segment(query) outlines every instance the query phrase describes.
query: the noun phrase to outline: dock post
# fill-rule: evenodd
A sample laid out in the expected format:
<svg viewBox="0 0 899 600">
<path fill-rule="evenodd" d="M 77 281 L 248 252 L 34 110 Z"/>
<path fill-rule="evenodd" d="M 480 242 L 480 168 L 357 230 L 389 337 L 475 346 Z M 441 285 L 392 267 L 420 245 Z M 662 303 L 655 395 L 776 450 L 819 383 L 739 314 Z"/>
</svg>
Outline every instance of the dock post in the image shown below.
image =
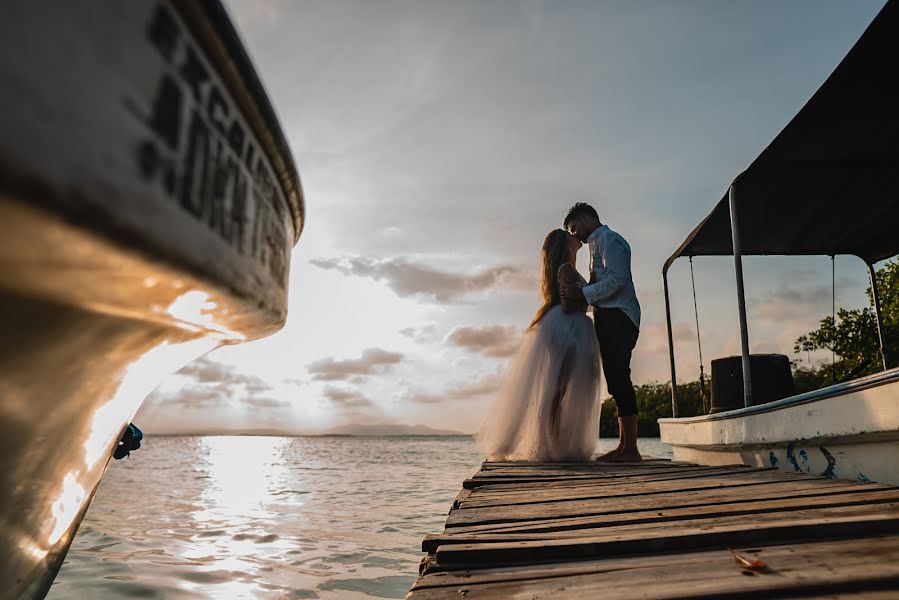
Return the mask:
<svg viewBox="0 0 899 600">
<path fill-rule="evenodd" d="M 865 261 L 868 267 L 871 285 L 875 316 L 876 320 L 880 353 L 884 370 L 888 368 L 888 363 L 885 349 L 883 333 L 883 324 L 880 301 L 877 283 L 876 272 L 872 263 Z"/>
<path fill-rule="evenodd" d="M 678 415 L 675 360 L 671 319 L 668 280 L 667 277 L 668 265 L 667 263 L 662 270 L 666 317 L 671 379 L 671 390 L 672 416 L 677 419 Z"/>
<path fill-rule="evenodd" d="M 741 340 L 744 406 L 749 407 L 752 403 L 752 384 L 749 349 L 748 332 L 742 262 L 742 254 L 735 189 L 736 181 L 729 188 L 728 195 L 734 259 Z"/>
</svg>

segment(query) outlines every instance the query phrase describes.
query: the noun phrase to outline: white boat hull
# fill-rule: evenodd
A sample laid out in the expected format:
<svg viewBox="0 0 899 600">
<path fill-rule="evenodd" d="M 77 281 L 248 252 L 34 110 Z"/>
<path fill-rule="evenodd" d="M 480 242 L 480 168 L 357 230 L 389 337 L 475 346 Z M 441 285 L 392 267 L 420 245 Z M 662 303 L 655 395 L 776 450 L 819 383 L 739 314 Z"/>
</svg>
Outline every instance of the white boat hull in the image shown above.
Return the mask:
<svg viewBox="0 0 899 600">
<path fill-rule="evenodd" d="M 849 383 L 755 407 L 698 417 L 678 419 L 659 419 L 662 441 L 672 445 L 675 458 L 706 465 L 744 464 L 843 479 L 899 484 L 899 370 L 892 370 Z"/>
</svg>

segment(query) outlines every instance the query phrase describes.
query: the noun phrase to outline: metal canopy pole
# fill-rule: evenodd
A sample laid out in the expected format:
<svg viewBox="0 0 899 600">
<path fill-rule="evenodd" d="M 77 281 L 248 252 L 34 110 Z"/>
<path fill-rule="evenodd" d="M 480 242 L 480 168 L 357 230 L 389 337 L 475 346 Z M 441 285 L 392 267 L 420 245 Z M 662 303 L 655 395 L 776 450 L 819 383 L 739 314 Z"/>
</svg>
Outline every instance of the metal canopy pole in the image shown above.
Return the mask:
<svg viewBox="0 0 899 600">
<path fill-rule="evenodd" d="M 663 282 L 667 329 L 671 377 L 671 390 L 672 416 L 677 419 L 678 416 L 676 378 L 675 359 L 671 318 L 668 281 L 667 276 L 668 266 L 667 263 L 663 269 Z"/>
<path fill-rule="evenodd" d="M 736 181 L 730 187 L 728 193 L 736 280 L 741 342 L 744 406 L 749 407 L 752 403 L 752 387 L 746 310 L 742 263 L 742 253 L 738 220 L 735 189 Z"/>
<path fill-rule="evenodd" d="M 873 299 L 875 315 L 877 326 L 880 353 L 884 370 L 887 370 L 888 363 L 885 349 L 883 333 L 883 323 L 876 274 L 873 264 L 866 261 L 868 267 Z"/>
<path fill-rule="evenodd" d="M 694 305 L 694 312 L 697 331 L 697 340 L 699 360 L 699 378 L 701 399 L 703 404 L 703 410 L 709 412 L 711 408 L 710 403 L 707 407 L 707 396 L 705 388 L 704 368 L 701 344 L 701 338 L 698 314 L 698 304 L 695 287 L 695 281 L 692 257 L 692 254 L 689 258 L 690 265 L 691 281 Z"/>
</svg>

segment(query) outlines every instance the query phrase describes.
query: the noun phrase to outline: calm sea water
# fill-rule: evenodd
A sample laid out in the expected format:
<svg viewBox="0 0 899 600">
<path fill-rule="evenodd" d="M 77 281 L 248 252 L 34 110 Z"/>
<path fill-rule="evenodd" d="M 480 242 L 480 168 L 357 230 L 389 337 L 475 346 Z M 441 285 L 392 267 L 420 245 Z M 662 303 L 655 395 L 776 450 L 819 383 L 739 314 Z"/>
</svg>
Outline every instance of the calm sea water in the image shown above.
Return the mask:
<svg viewBox="0 0 899 600">
<path fill-rule="evenodd" d="M 403 598 L 417 575 L 422 536 L 442 530 L 450 506 L 463 481 L 477 470 L 482 458 L 470 437 L 348 438 L 319 437 L 149 437 L 140 451 L 110 466 L 48 597 L 52 600 L 122 598 L 214 599 Z M 657 439 L 640 440 L 644 454 L 670 458 L 672 452 Z M 603 452 L 615 445 L 613 440 L 599 440 L 598 451 Z"/>
</svg>

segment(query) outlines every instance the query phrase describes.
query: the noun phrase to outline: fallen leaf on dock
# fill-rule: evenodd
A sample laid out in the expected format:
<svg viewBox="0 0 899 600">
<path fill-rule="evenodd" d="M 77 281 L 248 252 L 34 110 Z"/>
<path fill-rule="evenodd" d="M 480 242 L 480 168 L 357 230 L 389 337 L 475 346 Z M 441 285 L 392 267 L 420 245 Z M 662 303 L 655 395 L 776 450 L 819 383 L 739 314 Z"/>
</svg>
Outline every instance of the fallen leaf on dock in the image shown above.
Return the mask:
<svg viewBox="0 0 899 600">
<path fill-rule="evenodd" d="M 761 571 L 767 569 L 766 563 L 759 559 L 744 556 L 731 549 L 729 549 L 738 565 L 742 568 L 755 571 Z"/>
</svg>

